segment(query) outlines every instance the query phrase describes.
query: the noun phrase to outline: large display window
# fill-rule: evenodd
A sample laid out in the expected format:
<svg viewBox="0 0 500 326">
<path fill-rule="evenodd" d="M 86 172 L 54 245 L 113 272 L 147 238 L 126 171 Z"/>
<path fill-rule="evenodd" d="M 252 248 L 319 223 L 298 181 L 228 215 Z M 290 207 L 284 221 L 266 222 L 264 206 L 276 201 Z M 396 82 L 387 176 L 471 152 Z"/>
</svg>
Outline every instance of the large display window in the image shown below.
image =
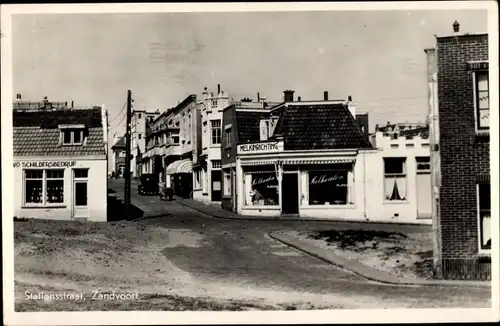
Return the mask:
<svg viewBox="0 0 500 326">
<path fill-rule="evenodd" d="M 272 171 L 268 172 L 249 172 L 245 173 L 245 183 L 246 197 L 245 202 L 246 206 L 279 206 L 279 196 L 278 181 L 276 172 Z"/>
<path fill-rule="evenodd" d="M 349 203 L 349 185 L 348 178 L 349 172 L 345 169 L 340 171 L 308 171 L 308 178 L 309 205 L 345 205 Z"/>
</svg>

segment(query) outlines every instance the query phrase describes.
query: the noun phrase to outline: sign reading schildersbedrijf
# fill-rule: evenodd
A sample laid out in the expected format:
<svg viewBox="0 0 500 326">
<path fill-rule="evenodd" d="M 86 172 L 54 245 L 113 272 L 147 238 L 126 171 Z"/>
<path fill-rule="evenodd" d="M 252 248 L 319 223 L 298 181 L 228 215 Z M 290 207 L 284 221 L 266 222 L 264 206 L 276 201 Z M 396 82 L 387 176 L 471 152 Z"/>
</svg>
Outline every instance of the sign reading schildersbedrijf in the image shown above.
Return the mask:
<svg viewBox="0 0 500 326">
<path fill-rule="evenodd" d="M 69 167 L 73 167 L 76 165 L 76 161 L 24 161 L 22 162 L 14 162 L 13 164 L 14 168 L 20 167 L 25 168 L 49 168 L 56 167 L 60 168 Z"/>
</svg>

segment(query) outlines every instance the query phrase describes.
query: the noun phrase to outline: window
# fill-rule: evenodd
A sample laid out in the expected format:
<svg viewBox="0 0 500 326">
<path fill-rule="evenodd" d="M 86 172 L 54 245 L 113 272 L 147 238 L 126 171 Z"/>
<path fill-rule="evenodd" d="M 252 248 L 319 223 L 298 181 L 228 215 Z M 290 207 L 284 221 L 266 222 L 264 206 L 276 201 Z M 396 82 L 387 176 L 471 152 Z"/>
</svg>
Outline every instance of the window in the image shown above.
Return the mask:
<svg viewBox="0 0 500 326">
<path fill-rule="evenodd" d="M 173 144 L 179 144 L 179 136 L 177 135 L 173 136 L 172 135 L 172 140 Z"/>
<path fill-rule="evenodd" d="M 491 250 L 491 188 L 490 183 L 482 183 L 478 185 L 478 208 L 480 236 L 480 249 L 485 250 Z"/>
<path fill-rule="evenodd" d="M 84 133 L 83 129 L 67 129 L 62 131 L 63 137 L 63 145 L 79 145 L 83 144 L 84 140 Z"/>
<path fill-rule="evenodd" d="M 218 105 L 218 101 L 216 100 L 212 100 L 212 107 L 217 107 Z"/>
<path fill-rule="evenodd" d="M 212 167 L 212 169 L 220 169 L 221 167 L 221 160 L 213 160 L 211 161 Z"/>
<path fill-rule="evenodd" d="M 142 134 L 138 134 L 138 138 L 139 140 L 142 139 Z"/>
<path fill-rule="evenodd" d="M 346 205 L 348 202 L 348 170 L 342 171 L 312 171 L 308 172 L 308 176 L 309 180 L 308 184 L 309 190 L 309 205 Z"/>
<path fill-rule="evenodd" d="M 197 189 L 202 188 L 201 170 L 198 169 L 194 171 L 194 188 Z"/>
<path fill-rule="evenodd" d="M 229 128 L 225 130 L 225 143 L 227 147 L 231 146 L 232 142 L 232 137 L 231 139 L 232 134 L 231 132 L 231 128 Z"/>
<path fill-rule="evenodd" d="M 126 156 L 126 152 L 124 151 L 120 151 L 119 153 L 119 157 L 122 158 Z"/>
<path fill-rule="evenodd" d="M 88 178 L 88 169 L 74 169 L 74 178 Z"/>
<path fill-rule="evenodd" d="M 416 165 L 417 173 L 422 172 L 430 172 L 430 157 L 416 157 Z"/>
<path fill-rule="evenodd" d="M 211 120 L 211 137 L 212 144 L 220 144 L 221 142 L 221 121 L 219 120 Z"/>
<path fill-rule="evenodd" d="M 138 115 L 138 119 L 142 119 L 142 115 L 140 112 Z"/>
<path fill-rule="evenodd" d="M 33 204 L 42 205 L 62 203 L 64 202 L 64 170 L 24 170 L 25 178 L 25 204 Z"/>
<path fill-rule="evenodd" d="M 246 196 L 245 202 L 247 206 L 275 206 L 279 205 L 278 181 L 276 176 L 276 172 L 272 171 L 273 172 L 254 172 L 245 174 L 245 182 Z"/>
<path fill-rule="evenodd" d="M 489 115 L 489 76 L 487 71 L 480 71 L 475 73 L 475 102 L 476 110 L 477 130 L 488 130 L 490 122 Z"/>
<path fill-rule="evenodd" d="M 384 175 L 385 181 L 384 183 L 385 187 L 384 191 L 385 195 L 385 199 L 391 201 L 400 201 L 406 199 L 406 188 L 407 184 L 406 177 L 406 158 L 384 158 Z"/>
<path fill-rule="evenodd" d="M 224 181 L 223 179 L 224 185 L 224 196 L 231 196 L 231 175 L 229 170 L 225 171 L 224 172 Z"/>
</svg>

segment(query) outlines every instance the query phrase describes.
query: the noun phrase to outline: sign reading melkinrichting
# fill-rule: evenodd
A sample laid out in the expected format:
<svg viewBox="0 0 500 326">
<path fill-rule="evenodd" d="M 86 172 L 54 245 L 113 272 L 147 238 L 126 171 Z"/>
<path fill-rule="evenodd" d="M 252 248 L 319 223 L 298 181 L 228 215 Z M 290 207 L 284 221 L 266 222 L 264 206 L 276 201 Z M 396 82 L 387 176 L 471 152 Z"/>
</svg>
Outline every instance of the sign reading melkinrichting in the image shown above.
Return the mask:
<svg viewBox="0 0 500 326">
<path fill-rule="evenodd" d="M 283 150 L 283 143 L 277 142 L 263 142 L 261 143 L 256 143 L 244 144 L 238 145 L 237 152 L 241 154 L 267 153 L 278 152 Z"/>
</svg>

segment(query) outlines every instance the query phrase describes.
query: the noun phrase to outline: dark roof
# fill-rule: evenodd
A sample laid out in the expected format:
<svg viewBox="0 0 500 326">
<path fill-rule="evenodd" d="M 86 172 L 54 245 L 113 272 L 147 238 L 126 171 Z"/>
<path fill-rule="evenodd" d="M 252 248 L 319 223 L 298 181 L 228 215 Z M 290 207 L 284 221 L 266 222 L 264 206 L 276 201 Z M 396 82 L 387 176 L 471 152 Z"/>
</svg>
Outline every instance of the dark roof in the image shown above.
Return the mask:
<svg viewBox="0 0 500 326">
<path fill-rule="evenodd" d="M 236 122 L 238 134 L 238 142 L 243 143 L 243 142 L 260 141 L 260 128 L 259 124 L 261 119 L 265 119 L 269 117 L 269 112 L 241 111 L 236 111 Z"/>
<path fill-rule="evenodd" d="M 126 146 L 125 137 L 121 137 L 111 148 L 111 149 L 120 148 L 125 148 Z"/>
<path fill-rule="evenodd" d="M 101 112 L 101 108 L 93 108 L 91 109 L 77 109 L 24 111 L 18 110 L 13 110 L 13 142 L 14 156 L 74 156 L 97 155 L 105 155 L 105 148 Z M 86 145 L 63 146 L 59 145 L 60 137 L 60 132 L 58 126 L 64 124 L 85 124 Z"/>
<path fill-rule="evenodd" d="M 350 113 L 346 105 L 342 104 L 325 104 L 295 105 L 291 104 L 283 110 L 276 127 L 274 131 L 274 136 L 281 134 L 284 138 L 285 150 L 332 149 L 342 149 L 371 148 L 371 145 L 361 132 L 355 120 Z"/>
</svg>

